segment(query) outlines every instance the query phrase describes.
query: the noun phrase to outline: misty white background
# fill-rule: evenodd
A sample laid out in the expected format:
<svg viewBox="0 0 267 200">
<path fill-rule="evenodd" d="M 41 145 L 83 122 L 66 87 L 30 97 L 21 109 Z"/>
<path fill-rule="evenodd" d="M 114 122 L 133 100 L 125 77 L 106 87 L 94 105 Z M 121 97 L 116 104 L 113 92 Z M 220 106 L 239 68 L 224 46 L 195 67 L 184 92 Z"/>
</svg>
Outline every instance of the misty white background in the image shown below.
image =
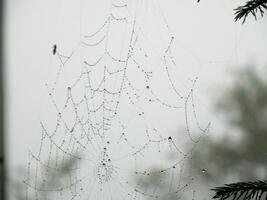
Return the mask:
<svg viewBox="0 0 267 200">
<path fill-rule="evenodd" d="M 44 84 L 49 77 L 49 67 L 53 44 L 57 43 L 58 39 L 74 37 L 79 27 L 79 5 L 76 0 L 7 0 L 6 4 L 5 29 L 5 43 L 6 47 L 5 56 L 6 62 L 5 69 L 6 91 L 6 132 L 8 156 L 8 170 L 11 177 L 16 175 L 15 171 L 20 167 L 25 167 L 27 163 L 27 151 L 39 143 L 40 135 L 39 126 L 41 112 L 45 112 L 44 101 L 45 92 Z M 200 104 L 206 108 L 201 110 L 201 116 L 205 116 L 207 121 L 212 121 L 212 130 L 221 130 L 220 118 L 216 116 L 212 110 L 213 99 L 221 90 L 230 84 L 231 73 L 234 69 L 251 63 L 257 65 L 260 71 L 266 69 L 267 59 L 267 18 L 256 21 L 250 17 L 244 25 L 239 22 L 234 22 L 233 8 L 245 2 L 229 0 L 203 0 L 199 3 L 192 0 L 158 0 L 175 37 L 175 55 L 179 64 L 189 66 L 193 73 L 199 70 L 198 97 Z M 90 0 L 86 3 L 91 5 L 90 11 L 100 15 L 104 14 L 109 1 Z M 174 119 L 168 119 L 169 131 L 175 131 L 178 127 Z M 95 20 L 88 19 L 88 24 L 96 28 L 102 22 L 100 18 Z M 66 28 L 70 31 L 65 33 L 60 32 L 60 28 Z M 69 20 L 63 23 L 64 14 Z"/>
</svg>

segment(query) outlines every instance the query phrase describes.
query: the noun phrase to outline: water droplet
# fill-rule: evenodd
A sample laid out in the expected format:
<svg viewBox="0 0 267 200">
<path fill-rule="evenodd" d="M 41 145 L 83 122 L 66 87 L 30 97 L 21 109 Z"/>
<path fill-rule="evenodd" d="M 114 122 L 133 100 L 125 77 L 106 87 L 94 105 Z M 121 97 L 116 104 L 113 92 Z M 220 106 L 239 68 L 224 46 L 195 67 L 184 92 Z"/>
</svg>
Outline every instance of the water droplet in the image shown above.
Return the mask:
<svg viewBox="0 0 267 200">
<path fill-rule="evenodd" d="M 206 173 L 207 172 L 206 169 L 202 169 L 202 171 L 201 169 L 202 173 Z"/>
</svg>

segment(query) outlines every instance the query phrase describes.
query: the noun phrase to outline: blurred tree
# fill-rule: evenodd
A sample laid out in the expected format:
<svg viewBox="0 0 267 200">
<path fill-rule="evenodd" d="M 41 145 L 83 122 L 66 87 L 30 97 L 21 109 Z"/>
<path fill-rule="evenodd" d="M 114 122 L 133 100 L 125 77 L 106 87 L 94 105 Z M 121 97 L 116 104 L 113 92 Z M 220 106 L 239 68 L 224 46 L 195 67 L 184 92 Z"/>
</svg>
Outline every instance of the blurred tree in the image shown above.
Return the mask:
<svg viewBox="0 0 267 200">
<path fill-rule="evenodd" d="M 191 159 L 188 159 L 188 165 L 182 173 L 187 173 L 196 180 L 200 179 L 201 183 L 197 182 L 200 190 L 205 188 L 206 192 L 198 193 L 198 199 L 207 198 L 209 191 L 208 185 L 222 184 L 230 180 L 235 182 L 240 181 L 251 181 L 243 184 L 245 186 L 259 179 L 262 180 L 267 180 L 267 81 L 260 76 L 260 74 L 253 70 L 253 66 L 237 72 L 232 88 L 226 90 L 218 99 L 215 105 L 217 112 L 222 113 L 226 120 L 225 125 L 229 131 L 228 134 L 218 135 L 215 137 L 209 137 L 201 142 L 195 150 Z M 160 185 L 160 181 L 168 177 L 155 177 L 151 177 L 138 180 L 140 184 L 143 188 L 154 188 L 156 187 L 164 192 L 166 185 Z M 168 200 L 178 200 L 177 195 L 169 196 Z M 179 180 L 174 180 L 173 185 L 178 185 Z M 192 199 L 192 196 L 188 196 L 182 199 Z M 189 177 L 184 175 L 184 181 Z M 202 171 L 202 175 L 200 175 L 199 171 Z M 188 190 L 189 195 L 192 191 Z"/>
<path fill-rule="evenodd" d="M 1 200 L 5 200 L 5 178 L 6 172 L 5 172 L 4 145 L 4 90 L 3 71 L 3 52 L 2 54 L 3 46 L 3 33 L 2 29 L 3 25 L 3 18 L 4 14 L 3 4 L 3 0 L 0 0 L 0 198 Z"/>
<path fill-rule="evenodd" d="M 165 182 L 167 181 L 165 180 L 169 180 L 167 174 L 159 173 L 155 173 L 153 172 L 157 172 L 161 169 L 155 167 L 151 169 L 149 173 L 151 175 L 147 176 L 140 176 L 140 177 L 136 179 L 136 181 L 142 192 L 143 191 L 144 191 L 149 194 L 160 194 L 158 198 L 156 199 L 163 200 L 175 200 L 180 199 L 180 197 L 183 192 L 184 192 L 183 189 L 180 190 L 182 190 L 181 194 L 179 193 L 174 192 L 173 189 L 171 192 L 170 189 L 170 184 Z M 178 180 L 173 180 L 173 184 L 176 188 L 184 188 L 179 186 Z M 152 200 L 150 199 L 152 198 L 148 197 L 149 200 Z"/>
<path fill-rule="evenodd" d="M 191 167 L 202 166 L 206 166 L 208 174 L 204 176 L 206 181 L 213 181 L 215 180 L 226 181 L 228 176 L 236 181 L 259 180 L 267 180 L 267 81 L 264 79 L 250 67 L 243 71 L 238 73 L 232 88 L 224 93 L 218 101 L 216 105 L 218 111 L 222 112 L 226 118 L 227 125 L 229 125 L 229 133 L 225 135 L 219 141 L 211 138 L 206 141 L 205 148 L 201 147 L 201 151 L 196 152 L 191 162 Z M 233 136 L 239 133 L 239 138 L 237 139 Z"/>
<path fill-rule="evenodd" d="M 71 158 L 69 159 L 65 159 L 57 168 L 57 170 L 41 165 L 42 170 L 46 172 L 44 177 L 43 178 L 38 180 L 36 184 L 37 189 L 38 188 L 45 188 L 48 186 L 52 188 L 59 188 L 66 183 L 66 179 L 68 179 L 70 174 L 73 173 L 72 169 L 74 169 L 77 163 L 77 159 Z M 12 194 L 10 195 L 11 199 L 20 200 L 25 200 L 25 193 L 26 189 L 28 186 L 24 184 L 21 180 L 25 177 L 27 173 L 27 169 L 23 168 L 20 168 L 17 175 L 16 180 L 12 180 L 10 181 L 11 191 Z M 44 200 L 53 199 L 53 191 L 50 192 L 48 191 L 44 192 L 39 192 L 38 196 L 38 200 Z M 35 194 L 36 193 L 32 192 L 27 194 L 27 200 L 35 200 L 36 198 Z M 34 179 L 36 177 L 29 177 L 30 179 Z"/>
</svg>

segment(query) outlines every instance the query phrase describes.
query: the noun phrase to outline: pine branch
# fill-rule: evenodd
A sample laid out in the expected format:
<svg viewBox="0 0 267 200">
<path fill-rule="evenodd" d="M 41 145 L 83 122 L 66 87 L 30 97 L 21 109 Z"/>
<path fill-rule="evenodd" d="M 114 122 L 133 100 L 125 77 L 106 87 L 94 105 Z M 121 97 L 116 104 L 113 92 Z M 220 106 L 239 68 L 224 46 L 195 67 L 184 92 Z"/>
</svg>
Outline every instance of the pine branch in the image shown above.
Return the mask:
<svg viewBox="0 0 267 200">
<path fill-rule="evenodd" d="M 233 200 L 243 200 L 252 200 L 252 199 L 256 200 L 260 200 L 261 198 L 264 194 L 264 192 L 267 200 L 267 181 L 257 181 L 255 182 L 240 182 L 236 183 L 228 184 L 222 187 L 217 187 L 211 190 L 215 191 L 216 193 L 213 199 L 216 199 L 225 200 L 233 196 Z"/>
<path fill-rule="evenodd" d="M 243 19 L 242 23 L 244 23 L 245 22 L 248 15 L 251 14 L 254 16 L 255 20 L 257 20 L 257 18 L 258 12 L 262 18 L 267 9 L 267 0 L 248 0 L 245 5 L 237 7 L 238 8 L 234 9 L 235 13 L 235 21 L 237 21 Z"/>
<path fill-rule="evenodd" d="M 254 17 L 256 21 L 257 19 L 258 12 L 262 18 L 267 9 L 267 0 L 248 0 L 245 5 L 237 7 L 238 8 L 234 9 L 235 13 L 235 21 L 237 21 L 243 19 L 242 24 L 244 24 L 249 14 L 252 14 Z M 199 1 L 201 0 L 197 0 L 197 3 L 201 2 Z"/>
</svg>

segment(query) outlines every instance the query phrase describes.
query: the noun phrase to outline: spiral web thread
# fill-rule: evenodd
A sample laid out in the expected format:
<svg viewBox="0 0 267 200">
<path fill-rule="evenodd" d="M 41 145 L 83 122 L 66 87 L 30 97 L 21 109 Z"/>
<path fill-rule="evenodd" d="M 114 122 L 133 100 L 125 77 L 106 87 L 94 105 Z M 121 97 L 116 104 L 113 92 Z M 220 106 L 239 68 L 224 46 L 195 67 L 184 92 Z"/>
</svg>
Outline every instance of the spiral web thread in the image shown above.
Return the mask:
<svg viewBox="0 0 267 200">
<path fill-rule="evenodd" d="M 53 109 L 48 119 L 40 122 L 41 136 L 39 151 L 35 153 L 29 151 L 29 157 L 27 177 L 24 182 L 26 187 L 26 199 L 89 199 L 102 199 L 170 199 L 174 197 L 178 199 L 184 199 L 189 193 L 190 199 L 194 198 L 195 194 L 190 173 L 186 175 L 186 162 L 190 157 L 195 147 L 208 130 L 209 124 L 203 129 L 197 119 L 194 101 L 194 90 L 198 77 L 194 77 L 185 83 L 178 84 L 171 72 L 179 68 L 173 54 L 173 45 L 175 40 L 160 8 L 157 9 L 157 14 L 161 19 L 164 25 L 165 37 L 168 42 L 162 44 L 162 49 L 146 48 L 144 43 L 151 43 L 143 32 L 141 11 L 144 1 L 123 1 L 111 2 L 109 13 L 104 21 L 97 30 L 89 34 L 82 34 L 77 48 L 70 52 L 65 52 L 62 46 L 55 46 L 51 54 L 53 61 L 53 66 L 57 71 L 51 81 L 46 84 L 47 94 Z M 175 138 L 159 130 L 159 125 L 155 126 L 148 118 L 146 107 L 152 105 L 168 111 L 181 113 L 186 130 L 181 135 L 191 144 L 191 148 L 186 148 Z M 153 89 L 157 86 L 152 80 L 157 70 L 162 70 L 162 81 L 165 80 L 172 95 L 173 103 L 168 102 L 169 97 L 164 97 Z M 152 178 L 159 178 L 161 184 L 152 187 L 144 185 L 141 180 Z M 170 153 L 175 156 L 172 159 L 160 162 Z M 195 125 L 197 134 L 193 134 L 191 124 Z M 152 67 L 155 58 L 159 59 L 156 67 Z M 123 37 L 113 36 L 121 31 Z M 65 72 L 69 70 L 80 71 L 77 73 Z M 115 43 L 120 45 L 111 45 L 114 38 Z M 72 62 L 75 58 L 78 62 Z M 181 85 L 187 85 L 183 89 Z"/>
</svg>

